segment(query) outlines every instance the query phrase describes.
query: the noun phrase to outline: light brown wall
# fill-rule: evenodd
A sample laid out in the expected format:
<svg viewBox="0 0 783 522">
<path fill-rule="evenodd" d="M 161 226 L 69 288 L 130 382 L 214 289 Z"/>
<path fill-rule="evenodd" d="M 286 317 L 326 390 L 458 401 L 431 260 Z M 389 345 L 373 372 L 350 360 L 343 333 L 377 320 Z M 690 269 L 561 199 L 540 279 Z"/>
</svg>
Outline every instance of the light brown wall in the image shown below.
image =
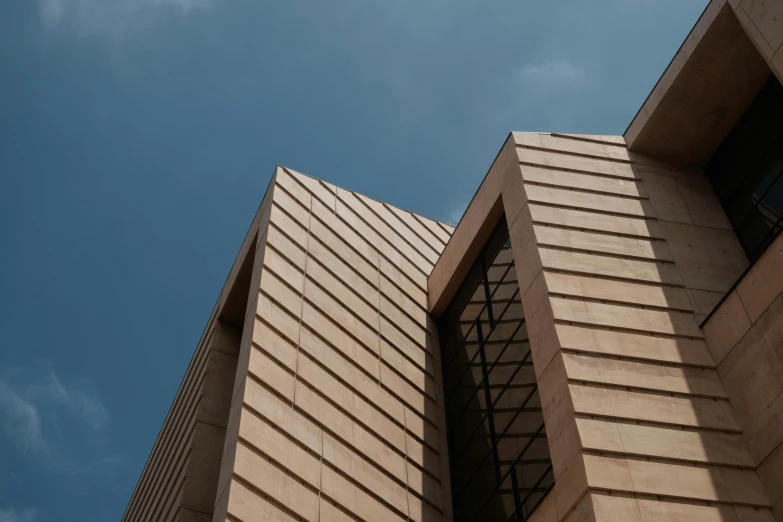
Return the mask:
<svg viewBox="0 0 783 522">
<path fill-rule="evenodd" d="M 779 80 L 783 83 L 783 3 L 773 0 L 728 0 L 740 23 L 754 45 Z"/>
<path fill-rule="evenodd" d="M 683 160 L 705 162 L 731 127 L 713 123 L 726 113 L 741 114 L 748 104 L 748 98 L 770 71 L 783 82 L 783 2 L 766 0 L 712 0 L 699 21 L 624 135 L 635 151 L 656 149 L 655 134 L 662 149 L 680 150 Z M 779 416 L 782 410 L 780 349 L 783 338 L 783 303 L 780 292 L 783 288 L 782 238 L 776 241 L 729 295 L 704 327 L 706 342 L 731 405 L 738 428 L 742 431 L 753 467 L 758 467 L 758 473 L 773 504 L 773 512 L 777 520 L 783 520 L 783 451 L 779 450 L 783 437 Z M 713 143 L 694 157 L 694 150 L 710 139 Z M 667 108 L 660 101 L 668 97 L 678 102 Z M 649 123 L 656 110 L 663 125 Z M 711 309 L 712 295 L 697 296 L 707 298 L 705 309 Z M 715 97 L 723 95 L 725 101 L 719 106 L 714 104 Z M 707 117 L 701 123 L 694 113 Z M 732 81 L 742 82 L 732 88 Z"/>
<path fill-rule="evenodd" d="M 783 83 L 783 3 L 777 0 L 711 0 L 697 22 L 637 113 L 623 136 L 631 150 L 681 164 L 703 166 L 711 157 L 772 73 Z"/>
<path fill-rule="evenodd" d="M 773 510 L 776 520 L 783 521 L 783 293 L 783 235 L 776 240 L 759 259 L 704 326 L 705 337 L 713 358 L 718 364 L 718 372 L 723 382 L 740 428 L 743 432 L 752 461 L 774 505 Z"/>
<path fill-rule="evenodd" d="M 507 141 L 466 214 L 466 223 L 455 231 L 434 222 L 281 168 L 277 171 L 123 520 L 438 520 L 451 518 L 437 332 L 427 306 L 443 306 L 487 229 L 504 213 L 508 221 L 557 483 L 534 517 L 537 522 L 589 520 L 771 520 L 770 503 L 759 480 L 778 482 L 777 380 L 768 388 L 770 402 L 750 405 L 747 388 L 761 354 L 755 339 L 772 339 L 781 284 L 767 286 L 769 269 L 755 268 L 723 307 L 740 305 L 747 317 L 746 328 L 732 311 L 728 323 L 717 313 L 709 324 L 730 325 L 729 334 L 707 330 L 708 344 L 697 326 L 748 263 L 702 173 L 680 171 L 628 152 L 619 137 L 514 134 Z M 244 324 L 242 335 L 215 319 L 223 314 L 234 327 Z M 779 266 L 779 257 L 758 266 Z"/>
<path fill-rule="evenodd" d="M 440 520 L 451 517 L 437 331 L 427 312 L 427 277 L 450 236 L 451 228 L 279 167 L 270 188 L 273 203 L 259 225 L 260 235 L 251 286 L 258 289 L 248 305 L 213 520 L 353 520 Z"/>
<path fill-rule="evenodd" d="M 533 518 L 538 522 L 589 520 L 770 520 L 769 505 L 712 358 L 698 324 L 742 272 L 748 262 L 704 176 L 698 172 L 684 172 L 628 152 L 621 137 L 520 134 L 510 137 L 479 191 L 485 216 L 501 197 L 510 232 L 556 478 L 555 488 Z M 482 239 L 458 228 L 451 243 L 437 267 L 457 264 L 445 256 L 463 256 L 469 244 Z M 429 279 L 431 295 L 446 294 L 450 283 L 444 276 Z M 469 208 L 466 215 L 483 213 Z"/>
<path fill-rule="evenodd" d="M 709 4 L 632 121 L 624 135 L 630 150 L 650 155 L 679 164 L 701 166 L 707 162 L 770 75 L 770 68 L 743 29 L 742 25 L 726 0 L 713 0 Z"/>
<path fill-rule="evenodd" d="M 704 176 L 698 172 L 684 172 L 629 153 L 621 142 L 530 134 L 514 134 L 525 200 L 510 230 L 521 281 L 532 281 L 523 298 L 557 481 L 548 519 L 640 520 L 744 520 L 749 516 L 770 518 L 766 499 L 699 326 L 700 320 L 731 285 L 748 262 Z"/>
</svg>

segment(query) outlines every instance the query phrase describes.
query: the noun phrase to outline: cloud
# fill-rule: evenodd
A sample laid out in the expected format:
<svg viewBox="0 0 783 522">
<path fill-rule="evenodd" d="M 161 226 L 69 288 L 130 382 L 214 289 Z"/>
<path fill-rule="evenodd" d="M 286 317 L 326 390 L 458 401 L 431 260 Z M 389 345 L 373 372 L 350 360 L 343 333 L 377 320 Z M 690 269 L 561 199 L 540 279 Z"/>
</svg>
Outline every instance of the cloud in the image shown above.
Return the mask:
<svg viewBox="0 0 783 522">
<path fill-rule="evenodd" d="M 56 442 L 46 436 L 45 428 L 57 434 L 59 440 L 65 439 L 57 418 L 64 419 L 70 426 L 86 426 L 98 437 L 109 427 L 109 414 L 102 401 L 85 387 L 63 382 L 54 370 L 47 365 L 31 371 L 17 371 L 14 376 L 16 384 L 0 378 L 0 427 L 4 436 L 25 453 L 30 453 L 45 457 L 51 457 L 51 445 Z"/>
<path fill-rule="evenodd" d="M 562 59 L 551 59 L 536 63 L 532 63 L 525 66 L 516 73 L 517 79 L 524 84 L 540 88 L 546 88 L 579 85 L 586 83 L 588 80 L 588 76 L 587 72 L 570 61 Z"/>
<path fill-rule="evenodd" d="M 48 382 L 44 383 L 42 389 L 49 394 L 53 401 L 57 402 L 65 406 L 74 414 L 82 419 L 93 431 L 98 432 L 106 428 L 109 422 L 109 415 L 103 403 L 96 397 L 83 390 L 74 387 L 66 388 L 61 382 L 54 370 L 50 370 Z"/>
<path fill-rule="evenodd" d="M 28 508 L 20 511 L 13 509 L 0 509 L 0 522 L 34 522 L 37 515 L 37 510 Z"/>
<path fill-rule="evenodd" d="M 6 436 L 26 453 L 30 451 L 37 454 L 48 454 L 48 445 L 43 435 L 41 419 L 38 408 L 32 403 L 24 399 L 18 394 L 4 381 L 0 381 L 0 424 Z M 12 513 L 0 511 L 0 522 L 4 522 L 3 513 Z M 11 518 L 7 520 L 15 520 Z"/>
<path fill-rule="evenodd" d="M 121 37 L 153 23 L 162 17 L 169 15 L 185 16 L 195 11 L 210 9 L 216 0 L 39 0 L 39 9 L 42 22 L 49 29 L 64 28 L 74 31 L 81 36 L 99 36 L 111 38 Z"/>
</svg>

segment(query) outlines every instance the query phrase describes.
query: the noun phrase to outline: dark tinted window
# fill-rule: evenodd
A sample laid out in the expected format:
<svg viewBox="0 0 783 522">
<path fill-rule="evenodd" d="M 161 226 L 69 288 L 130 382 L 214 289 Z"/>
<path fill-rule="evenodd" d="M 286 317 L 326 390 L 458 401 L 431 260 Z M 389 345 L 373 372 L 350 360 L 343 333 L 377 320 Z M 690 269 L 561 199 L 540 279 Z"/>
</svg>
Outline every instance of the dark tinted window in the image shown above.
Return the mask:
<svg viewBox="0 0 783 522">
<path fill-rule="evenodd" d="M 504 220 L 497 227 L 441 320 L 441 342 L 455 521 L 525 521 L 539 504 L 554 483 L 553 473 L 521 300 L 513 257 L 508 238 L 507 226 Z"/>
<path fill-rule="evenodd" d="M 783 211 L 783 118 L 783 88 L 775 77 L 771 76 L 724 142 L 707 165 L 705 171 L 750 261 L 754 262 L 780 230 Z"/>
</svg>

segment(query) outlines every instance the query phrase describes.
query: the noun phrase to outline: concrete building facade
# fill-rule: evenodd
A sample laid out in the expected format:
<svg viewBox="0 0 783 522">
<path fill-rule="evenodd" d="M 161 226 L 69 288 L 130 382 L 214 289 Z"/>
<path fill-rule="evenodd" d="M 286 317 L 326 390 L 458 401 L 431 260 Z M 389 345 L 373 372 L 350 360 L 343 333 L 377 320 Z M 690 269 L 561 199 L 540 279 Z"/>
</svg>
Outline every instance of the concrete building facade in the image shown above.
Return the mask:
<svg viewBox="0 0 783 522">
<path fill-rule="evenodd" d="M 712 0 L 623 136 L 510 133 L 456 229 L 278 166 L 128 506 L 123 521 L 492 521 L 783 521 L 783 195 L 783 0 Z"/>
</svg>

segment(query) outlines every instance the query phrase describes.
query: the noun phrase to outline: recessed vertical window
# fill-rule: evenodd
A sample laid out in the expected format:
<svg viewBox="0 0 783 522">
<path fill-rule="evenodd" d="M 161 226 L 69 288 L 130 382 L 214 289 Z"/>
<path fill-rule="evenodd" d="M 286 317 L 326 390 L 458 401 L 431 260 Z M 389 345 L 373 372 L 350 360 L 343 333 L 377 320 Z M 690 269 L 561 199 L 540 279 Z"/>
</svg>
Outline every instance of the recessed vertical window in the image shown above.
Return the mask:
<svg viewBox="0 0 783 522">
<path fill-rule="evenodd" d="M 755 261 L 783 228 L 783 118 L 783 87 L 772 74 L 769 79 L 704 169 L 750 261 Z"/>
<path fill-rule="evenodd" d="M 496 228 L 442 318 L 440 325 L 445 398 L 455 521 L 524 521 L 530 516 L 554 484 L 553 472 L 517 278 L 506 222 L 502 221 Z"/>
</svg>

